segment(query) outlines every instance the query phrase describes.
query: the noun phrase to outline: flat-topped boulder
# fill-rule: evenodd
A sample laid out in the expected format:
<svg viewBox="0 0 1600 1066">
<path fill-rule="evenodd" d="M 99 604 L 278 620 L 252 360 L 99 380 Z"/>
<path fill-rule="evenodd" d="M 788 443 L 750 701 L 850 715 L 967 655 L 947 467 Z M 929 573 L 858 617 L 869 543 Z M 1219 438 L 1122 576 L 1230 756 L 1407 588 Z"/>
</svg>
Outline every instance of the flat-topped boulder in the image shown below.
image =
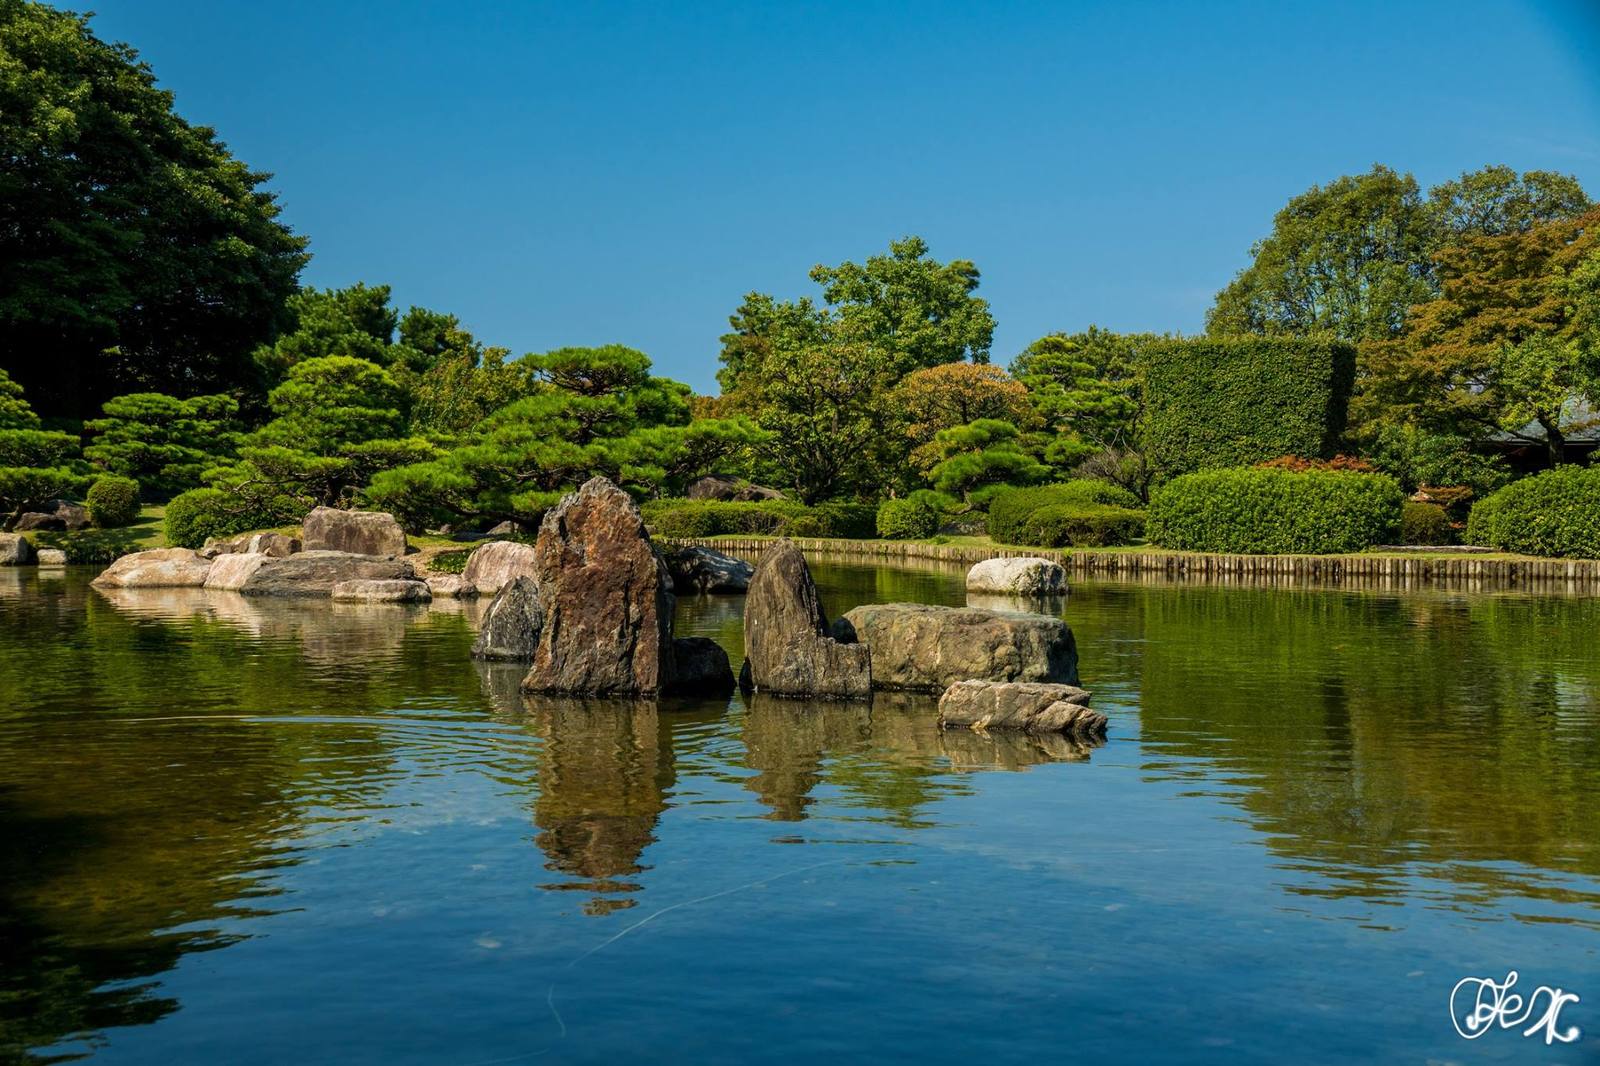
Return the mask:
<svg viewBox="0 0 1600 1066">
<path fill-rule="evenodd" d="M 478 588 L 467 583 L 462 575 L 452 574 L 432 574 L 425 579 L 431 594 L 435 598 L 462 599 L 478 597 Z"/>
<path fill-rule="evenodd" d="M 264 556 L 254 571 L 236 590 L 245 595 L 300 597 L 331 596 L 333 587 L 341 582 L 360 580 L 414 580 L 416 575 L 410 563 L 402 559 L 327 550 L 307 550 L 282 558 Z"/>
<path fill-rule="evenodd" d="M 392 514 L 317 507 L 308 514 L 303 522 L 302 539 L 304 551 L 331 551 L 374 556 L 399 556 L 406 553 L 407 544 L 405 533 Z"/>
<path fill-rule="evenodd" d="M 68 565 L 68 559 L 65 550 L 57 548 L 39 548 L 36 553 L 36 561 L 38 566 L 42 568 L 59 568 Z"/>
<path fill-rule="evenodd" d="M 0 566 L 24 566 L 35 562 L 35 550 L 28 538 L 15 533 L 0 533 Z"/>
<path fill-rule="evenodd" d="M 215 556 L 204 585 L 208 589 L 231 591 L 238 591 L 270 557 L 263 553 L 228 552 Z"/>
<path fill-rule="evenodd" d="M 597 476 L 544 515 L 535 547 L 534 574 L 545 619 L 534 661 L 522 685 L 526 691 L 596 695 L 656 695 L 670 687 L 673 678 L 672 637 L 673 598 L 670 575 L 653 546 L 634 500 L 607 479 Z"/>
<path fill-rule="evenodd" d="M 536 583 L 529 577 L 516 577 L 498 592 L 485 611 L 471 654 L 475 658 L 493 660 L 531 661 L 535 658 L 544 622 L 544 615 Z"/>
<path fill-rule="evenodd" d="M 967 573 L 966 584 L 968 591 L 1033 597 L 1058 596 L 1068 593 L 1068 583 L 1065 569 L 1058 563 L 1047 559 L 1034 557 L 988 559 L 975 564 Z"/>
<path fill-rule="evenodd" d="M 675 550 L 666 556 L 668 568 L 672 576 L 674 592 L 679 595 L 690 595 L 704 593 L 737 593 L 747 591 L 755 569 L 751 563 L 705 547 L 693 546 Z"/>
<path fill-rule="evenodd" d="M 714 640 L 703 635 L 673 639 L 674 679 L 671 690 L 674 694 L 729 695 L 736 688 L 728 653 Z"/>
<path fill-rule="evenodd" d="M 873 685 L 886 689 L 941 692 L 957 681 L 970 679 L 1077 684 L 1078 657 L 1072 630 L 1062 619 L 1030 613 L 908 603 L 864 605 L 853 609 L 836 622 L 832 632 L 841 642 L 865 644 L 871 651 Z"/>
<path fill-rule="evenodd" d="M 746 656 L 741 682 L 751 691 L 781 696 L 838 699 L 870 699 L 874 665 L 868 648 L 859 644 L 842 644 L 831 638 L 816 586 L 802 555 L 790 540 L 779 540 L 761 555 L 747 593 L 744 621 Z"/>
<path fill-rule="evenodd" d="M 149 549 L 129 554 L 117 559 L 91 582 L 94 586 L 104 588 L 150 588 L 201 587 L 205 582 L 213 564 L 192 550 L 183 548 Z"/>
<path fill-rule="evenodd" d="M 534 562 L 535 546 L 511 541 L 494 541 L 480 546 L 469 555 L 462 576 L 464 583 L 473 586 L 479 595 L 494 596 L 517 577 L 534 577 L 536 573 Z"/>
<path fill-rule="evenodd" d="M 1012 730 L 1036 734 L 1061 733 L 1090 737 L 1103 736 L 1107 725 L 1106 716 L 1088 708 L 1090 693 L 1073 685 L 968 680 L 951 684 L 939 700 L 939 724 L 943 729 Z"/>
<path fill-rule="evenodd" d="M 432 595 L 424 581 L 412 579 L 355 579 L 336 583 L 331 588 L 331 598 L 336 601 L 366 603 L 426 603 L 431 601 Z"/>
</svg>

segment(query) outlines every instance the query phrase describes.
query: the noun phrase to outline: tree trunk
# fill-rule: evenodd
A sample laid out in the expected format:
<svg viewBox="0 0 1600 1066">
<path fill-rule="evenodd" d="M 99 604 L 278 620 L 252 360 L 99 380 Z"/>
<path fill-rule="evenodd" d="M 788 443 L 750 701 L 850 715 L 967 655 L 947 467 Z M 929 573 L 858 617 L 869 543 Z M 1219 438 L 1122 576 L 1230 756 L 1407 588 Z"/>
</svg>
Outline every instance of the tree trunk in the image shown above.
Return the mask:
<svg viewBox="0 0 1600 1066">
<path fill-rule="evenodd" d="M 1547 446 L 1549 459 L 1552 467 L 1557 467 L 1563 463 L 1565 440 L 1564 435 L 1554 421 L 1540 416 L 1538 422 L 1545 430 L 1547 437 Z"/>
</svg>

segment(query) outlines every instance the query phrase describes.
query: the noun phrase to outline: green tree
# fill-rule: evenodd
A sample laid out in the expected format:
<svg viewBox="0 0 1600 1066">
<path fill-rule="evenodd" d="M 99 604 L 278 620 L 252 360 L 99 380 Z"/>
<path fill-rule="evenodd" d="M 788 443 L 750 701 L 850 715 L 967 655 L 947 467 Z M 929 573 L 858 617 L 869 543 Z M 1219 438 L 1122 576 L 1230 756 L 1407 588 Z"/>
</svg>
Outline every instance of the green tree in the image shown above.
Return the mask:
<svg viewBox="0 0 1600 1066">
<path fill-rule="evenodd" d="M 1529 171 L 1519 176 L 1513 168 L 1497 165 L 1462 174 L 1458 179 L 1431 188 L 1428 202 L 1439 223 L 1441 247 L 1467 236 L 1500 236 L 1526 232 L 1539 224 L 1578 217 L 1594 205 L 1575 177 L 1547 171 Z"/>
<path fill-rule="evenodd" d="M 76 460 L 79 446 L 78 438 L 70 434 L 39 429 L 39 419 L 25 399 L 22 390 L 0 371 L 0 513 L 5 515 L 3 529 L 12 530 L 21 515 L 55 498 L 80 494 L 86 490 L 91 479 L 82 463 Z"/>
<path fill-rule="evenodd" d="M 187 123 L 173 111 L 173 95 L 156 87 L 154 74 L 128 46 L 103 42 L 90 30 L 88 18 L 27 0 L 0 0 L 0 199 L 0 362 L 48 415 L 87 416 L 111 396 L 140 390 L 185 395 L 243 388 L 252 378 L 250 351 L 272 335 L 306 257 L 304 241 L 281 223 L 275 196 L 262 187 L 269 177 L 234 159 L 212 129 Z"/>
<path fill-rule="evenodd" d="M 1050 469 L 1028 452 L 1018 427 L 1004 421 L 985 419 L 939 431 L 927 452 L 927 457 L 939 459 L 927 473 L 933 486 L 938 492 L 964 497 L 970 505 L 982 507 L 997 488 L 1036 484 L 1048 477 Z"/>
<path fill-rule="evenodd" d="M 314 359 L 336 357 L 362 360 L 386 367 L 391 363 L 393 338 L 398 321 L 397 312 L 389 305 L 390 289 L 387 285 L 369 286 L 359 283 L 343 289 L 304 289 L 288 297 L 284 305 L 289 325 L 272 343 L 259 349 L 254 356 L 269 383 L 281 382 L 298 363 Z"/>
<path fill-rule="evenodd" d="M 234 452 L 239 441 L 238 403 L 226 394 L 181 399 L 157 393 L 136 393 L 109 399 L 102 408 L 103 417 L 84 424 L 94 442 L 84 449 L 84 457 L 100 468 L 138 482 L 147 498 L 163 499 L 200 484 L 203 471 Z"/>
<path fill-rule="evenodd" d="M 4 370 L 0 368 L 0 429 L 33 429 L 39 426 L 40 420 L 24 397 L 24 390 Z"/>
<path fill-rule="evenodd" d="M 1039 431 L 1044 459 L 1062 475 L 1101 452 L 1128 452 L 1136 447 L 1136 433 L 1144 401 L 1139 364 L 1144 347 L 1163 338 L 1152 334 L 1122 335 L 1092 327 L 1086 332 L 1074 335 L 1052 334 L 1035 341 L 1012 362 L 1011 373 L 1024 385 Z"/>
</svg>

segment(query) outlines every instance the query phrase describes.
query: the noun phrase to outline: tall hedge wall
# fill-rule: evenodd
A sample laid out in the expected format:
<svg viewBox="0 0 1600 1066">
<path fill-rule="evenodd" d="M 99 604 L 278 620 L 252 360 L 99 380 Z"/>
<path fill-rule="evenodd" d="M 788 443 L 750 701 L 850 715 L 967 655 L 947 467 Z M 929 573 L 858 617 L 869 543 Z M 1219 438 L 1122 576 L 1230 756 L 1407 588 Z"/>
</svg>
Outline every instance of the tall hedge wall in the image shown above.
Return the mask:
<svg viewBox="0 0 1600 1066">
<path fill-rule="evenodd" d="M 1151 346 L 1145 357 L 1146 440 L 1149 457 L 1164 477 L 1200 470 L 1242 466 L 1282 456 L 1326 457 L 1333 456 L 1345 427 L 1356 362 L 1356 348 L 1336 340 L 1252 337 L 1174 340 Z"/>
</svg>

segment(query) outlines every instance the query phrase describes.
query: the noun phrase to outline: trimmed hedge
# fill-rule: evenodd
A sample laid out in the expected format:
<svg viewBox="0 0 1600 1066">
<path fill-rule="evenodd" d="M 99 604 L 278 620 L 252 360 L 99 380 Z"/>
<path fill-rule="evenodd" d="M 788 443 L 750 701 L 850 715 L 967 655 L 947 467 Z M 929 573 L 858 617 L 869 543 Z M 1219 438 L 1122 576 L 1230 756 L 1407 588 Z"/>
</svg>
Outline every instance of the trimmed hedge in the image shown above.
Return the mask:
<svg viewBox="0 0 1600 1066">
<path fill-rule="evenodd" d="M 1114 505 L 1069 503 L 1049 505 L 1034 510 L 1023 523 L 1023 544 L 1041 547 L 1104 547 L 1130 544 L 1144 535 L 1147 515 L 1142 511 Z"/>
<path fill-rule="evenodd" d="M 86 495 L 85 501 L 94 525 L 101 528 L 115 528 L 130 525 L 138 518 L 140 507 L 139 494 L 140 486 L 136 480 L 113 474 L 107 474 L 96 479 Z"/>
<path fill-rule="evenodd" d="M 660 536 L 690 538 L 747 534 L 807 537 L 872 538 L 876 532 L 876 509 L 870 505 L 829 503 L 811 507 L 791 500 L 733 501 L 662 499 L 647 501 L 641 508 L 643 518 L 653 533 Z"/>
<path fill-rule="evenodd" d="M 987 525 L 988 533 L 996 543 L 1005 544 L 1028 545 L 1037 543 L 1026 539 L 1025 524 L 1030 515 L 1041 508 L 1060 505 L 1102 505 L 1137 510 L 1142 506 L 1137 497 L 1123 488 L 1104 481 L 1082 479 L 1068 482 L 1028 488 L 1013 488 L 996 494 L 990 504 Z"/>
<path fill-rule="evenodd" d="M 300 522 L 308 509 L 293 497 L 279 496 L 257 507 L 236 495 L 213 488 L 199 488 L 180 494 L 168 503 L 165 514 L 165 532 L 168 545 L 176 547 L 199 548 L 211 537 L 228 537 L 254 530 L 266 529 Z"/>
<path fill-rule="evenodd" d="M 1437 504 L 1407 500 L 1403 505 L 1401 525 L 1401 543 L 1409 545 L 1448 545 L 1454 542 L 1454 532 L 1446 509 Z"/>
<path fill-rule="evenodd" d="M 1246 465 L 1285 456 L 1332 457 L 1345 427 L 1356 366 L 1356 348 L 1344 342 L 1320 339 L 1251 337 L 1243 338 L 1171 340 L 1152 345 L 1145 354 L 1145 435 L 1148 455 L 1161 474 L 1168 477 L 1201 470 Z"/>
<path fill-rule="evenodd" d="M 1469 543 L 1530 555 L 1557 557 L 1600 558 L 1600 467 L 1586 468 L 1563 466 L 1518 481 L 1477 502 L 1470 513 L 1466 535 Z"/>
<path fill-rule="evenodd" d="M 1151 542 L 1168 549 L 1247 554 L 1329 553 L 1361 551 L 1376 544 L 1394 543 L 1400 532 L 1404 495 L 1397 481 L 1385 475 L 1323 471 L 1296 472 L 1254 467 L 1201 472 L 1177 477 L 1154 493 L 1148 513 L 1147 535 Z"/>
<path fill-rule="evenodd" d="M 920 539 L 932 536 L 938 531 L 941 519 L 940 513 L 920 500 L 912 499 L 887 499 L 879 506 L 876 517 L 876 531 L 879 537 L 891 539 Z"/>
</svg>

